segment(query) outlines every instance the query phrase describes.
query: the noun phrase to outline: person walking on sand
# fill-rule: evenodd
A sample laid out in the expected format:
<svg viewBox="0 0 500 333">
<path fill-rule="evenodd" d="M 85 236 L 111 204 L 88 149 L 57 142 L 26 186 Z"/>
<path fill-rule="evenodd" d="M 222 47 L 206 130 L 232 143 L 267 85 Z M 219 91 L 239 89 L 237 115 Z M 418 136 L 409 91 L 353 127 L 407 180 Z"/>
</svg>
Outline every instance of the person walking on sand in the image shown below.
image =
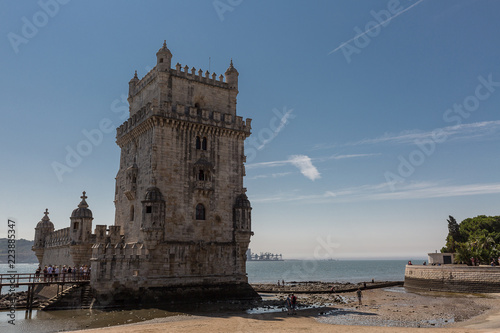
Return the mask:
<svg viewBox="0 0 500 333">
<path fill-rule="evenodd" d="M 291 296 L 293 295 L 289 294 L 286 300 L 287 315 L 291 315 L 292 313 L 292 305 L 291 301 L 292 303 Z"/>
<path fill-rule="evenodd" d="M 362 304 L 362 293 L 360 288 L 358 288 L 357 292 L 356 292 L 358 300 L 358 303 L 360 307 Z"/>
<path fill-rule="evenodd" d="M 297 297 L 293 294 L 291 294 L 291 301 L 292 315 L 296 315 L 296 309 L 295 311 L 296 307 Z"/>
</svg>

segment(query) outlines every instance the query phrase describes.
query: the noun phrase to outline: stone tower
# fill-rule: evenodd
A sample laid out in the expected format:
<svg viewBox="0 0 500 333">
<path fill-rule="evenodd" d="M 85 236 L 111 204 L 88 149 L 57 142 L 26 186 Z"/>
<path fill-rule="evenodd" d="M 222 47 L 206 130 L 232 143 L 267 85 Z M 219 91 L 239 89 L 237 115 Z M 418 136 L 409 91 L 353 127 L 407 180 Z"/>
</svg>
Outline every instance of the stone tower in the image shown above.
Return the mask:
<svg viewBox="0 0 500 333">
<path fill-rule="evenodd" d="M 35 228 L 35 233 L 34 244 L 32 248 L 36 255 L 41 266 L 52 265 L 58 265 L 77 266 L 90 265 L 90 259 L 92 252 L 92 246 L 96 240 L 96 235 L 91 233 L 93 217 L 92 216 L 92 211 L 88 208 L 86 192 L 83 192 L 82 199 L 77 208 L 73 210 L 70 219 L 70 226 L 62 229 L 54 230 L 54 225 L 50 220 L 48 216 L 48 209 L 44 212 L 45 215 Z"/>
<path fill-rule="evenodd" d="M 45 250 L 47 236 L 54 232 L 54 224 L 50 221 L 48 209 L 46 209 L 43 216 L 41 220 L 37 225 L 35 229 L 34 245 L 33 245 L 32 249 L 35 253 L 38 259 L 40 264 L 42 264 Z"/>
<path fill-rule="evenodd" d="M 256 297 L 256 293 L 248 286 L 246 272 L 246 255 L 251 235 L 251 208 L 243 183 L 245 169 L 244 140 L 250 135 L 251 119 L 244 120 L 236 114 L 236 99 L 238 92 L 238 71 L 234 68 L 232 60 L 226 72 L 226 78 L 177 64 L 171 69 L 172 54 L 164 43 L 157 53 L 157 65 L 141 79 L 135 74 L 129 83 L 130 118 L 117 129 L 117 143 L 121 150 L 120 167 L 116 177 L 115 206 L 115 233 L 118 229 L 122 237 L 109 238 L 97 236 L 101 241 L 94 245 L 92 257 L 92 285 L 102 304 L 119 304 L 125 299 L 134 299 L 139 302 L 147 302 L 163 293 L 167 300 L 194 297 L 199 298 Z"/>
<path fill-rule="evenodd" d="M 93 218 L 92 213 L 85 199 L 87 199 L 86 192 L 84 191 L 81 197 L 81 201 L 76 209 L 73 210 L 70 219 L 70 253 L 75 265 L 79 266 L 88 264 L 91 253 L 93 239 L 92 234 L 92 222 Z"/>
</svg>

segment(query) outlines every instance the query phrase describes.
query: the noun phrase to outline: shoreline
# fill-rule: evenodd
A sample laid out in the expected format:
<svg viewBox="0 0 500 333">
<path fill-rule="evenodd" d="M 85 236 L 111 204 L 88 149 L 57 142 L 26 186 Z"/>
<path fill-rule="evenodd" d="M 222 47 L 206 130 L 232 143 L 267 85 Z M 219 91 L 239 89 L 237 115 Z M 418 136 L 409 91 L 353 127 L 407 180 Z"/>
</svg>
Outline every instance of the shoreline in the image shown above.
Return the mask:
<svg viewBox="0 0 500 333">
<path fill-rule="evenodd" d="M 263 299 L 260 310 L 250 313 L 240 310 L 202 313 L 198 312 L 185 313 L 178 316 L 159 318 L 132 324 L 78 331 L 75 332 L 124 333 L 163 332 L 188 332 L 206 330 L 213 332 L 346 332 L 350 333 L 387 332 L 411 332 L 424 329 L 428 332 L 448 332 L 463 333 L 500 331 L 500 294 L 465 294 L 429 292 L 425 293 L 405 291 L 401 286 L 392 288 L 363 290 L 363 305 L 358 307 L 355 292 L 348 292 L 341 295 L 333 293 L 329 294 L 300 294 L 298 301 L 299 307 L 295 316 L 290 316 L 281 310 L 285 294 L 281 293 L 262 293 Z"/>
</svg>

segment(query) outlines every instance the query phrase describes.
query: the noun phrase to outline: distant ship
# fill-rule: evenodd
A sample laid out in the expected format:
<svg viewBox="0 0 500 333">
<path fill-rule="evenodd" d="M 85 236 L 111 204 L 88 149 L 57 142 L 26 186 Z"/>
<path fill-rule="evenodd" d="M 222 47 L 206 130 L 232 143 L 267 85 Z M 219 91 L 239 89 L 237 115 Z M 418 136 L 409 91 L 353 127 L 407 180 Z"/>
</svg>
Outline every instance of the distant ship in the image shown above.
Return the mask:
<svg viewBox="0 0 500 333">
<path fill-rule="evenodd" d="M 274 254 L 269 252 L 257 254 L 251 252 L 251 251 L 250 247 L 247 251 L 247 261 L 284 261 L 282 254 Z"/>
</svg>

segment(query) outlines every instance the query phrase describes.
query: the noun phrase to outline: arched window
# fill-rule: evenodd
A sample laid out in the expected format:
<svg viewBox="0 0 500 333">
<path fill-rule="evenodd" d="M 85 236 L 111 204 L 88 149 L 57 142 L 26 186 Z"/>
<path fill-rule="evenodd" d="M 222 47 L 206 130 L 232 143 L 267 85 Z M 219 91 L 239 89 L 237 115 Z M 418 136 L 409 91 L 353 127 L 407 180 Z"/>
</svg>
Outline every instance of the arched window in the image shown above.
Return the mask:
<svg viewBox="0 0 500 333">
<path fill-rule="evenodd" d="M 203 204 L 198 204 L 196 207 L 196 220 L 205 220 L 205 208 Z"/>
<path fill-rule="evenodd" d="M 196 149 L 201 149 L 201 141 L 199 136 L 197 136 L 196 139 Z"/>
<path fill-rule="evenodd" d="M 133 204 L 130 208 L 130 221 L 134 221 L 135 210 Z"/>
<path fill-rule="evenodd" d="M 206 180 L 205 179 L 204 171 L 203 170 L 199 170 L 198 179 L 198 180 L 202 181 Z"/>
<path fill-rule="evenodd" d="M 159 62 L 162 63 L 163 63 L 163 58 L 160 58 Z"/>
<path fill-rule="evenodd" d="M 207 139 L 205 136 L 202 141 L 202 150 L 207 150 Z"/>
</svg>

